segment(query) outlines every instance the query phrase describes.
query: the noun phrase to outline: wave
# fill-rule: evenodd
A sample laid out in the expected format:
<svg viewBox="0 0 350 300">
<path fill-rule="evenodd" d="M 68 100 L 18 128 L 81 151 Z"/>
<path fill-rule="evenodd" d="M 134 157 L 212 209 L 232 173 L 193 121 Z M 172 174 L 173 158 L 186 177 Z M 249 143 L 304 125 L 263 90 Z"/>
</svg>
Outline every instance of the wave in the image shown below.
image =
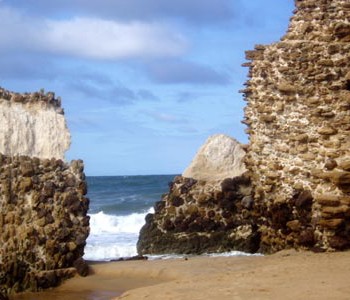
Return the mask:
<svg viewBox="0 0 350 300">
<path fill-rule="evenodd" d="M 123 216 L 118 216 L 110 215 L 106 214 L 102 211 L 96 214 L 90 214 L 90 235 L 97 235 L 109 233 L 111 234 L 122 233 L 139 233 L 139 231 L 145 222 L 145 216 L 149 213 L 153 213 L 153 208 L 150 208 L 147 212 L 141 213 L 133 213 L 129 215 Z"/>
<path fill-rule="evenodd" d="M 253 254 L 239 251 L 234 251 L 233 249 L 233 251 L 217 253 L 206 253 L 198 255 L 196 254 L 170 254 L 150 255 L 146 255 L 148 254 L 144 255 L 147 256 L 149 260 L 160 260 L 177 259 L 181 259 L 195 257 L 227 257 L 248 256 L 263 256 L 262 254 L 258 253 Z"/>
<path fill-rule="evenodd" d="M 142 213 L 133 213 L 129 215 L 123 216 L 108 215 L 101 211 L 95 214 L 90 214 L 90 234 L 87 240 L 87 244 L 85 248 L 85 253 L 84 258 L 88 260 L 99 261 L 103 261 L 120 258 L 121 257 L 128 257 L 137 255 L 136 246 L 140 229 L 145 223 L 145 216 L 149 213 L 153 213 L 153 207 Z"/>
<path fill-rule="evenodd" d="M 136 256 L 137 254 L 136 246 L 136 242 L 131 244 L 94 244 L 88 243 L 85 248 L 85 252 L 84 259 L 94 261 L 108 261 L 124 257 L 129 257 Z"/>
</svg>

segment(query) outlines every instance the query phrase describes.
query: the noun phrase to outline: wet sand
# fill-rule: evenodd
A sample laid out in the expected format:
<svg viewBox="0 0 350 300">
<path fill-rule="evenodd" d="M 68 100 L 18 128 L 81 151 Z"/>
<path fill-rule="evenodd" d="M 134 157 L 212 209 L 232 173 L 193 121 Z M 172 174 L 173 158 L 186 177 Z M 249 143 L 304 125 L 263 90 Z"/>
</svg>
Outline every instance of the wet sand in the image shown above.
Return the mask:
<svg viewBox="0 0 350 300">
<path fill-rule="evenodd" d="M 281 252 L 270 256 L 258 257 L 196 257 L 185 259 L 114 262 L 103 264 L 91 265 L 94 275 L 84 278 L 77 277 L 68 281 L 60 287 L 50 292 L 41 293 L 46 298 L 15 298 L 25 300 L 58 299 L 89 299 L 93 300 L 102 299 L 137 300 L 147 299 L 152 300 L 193 300 L 197 299 L 244 300 L 279 300 L 283 299 L 298 300 L 302 299 L 315 300 L 350 300 L 350 252 L 317 254 L 309 252 L 298 252 L 291 250 Z M 52 293 L 61 293 L 60 298 L 51 298 Z"/>
</svg>

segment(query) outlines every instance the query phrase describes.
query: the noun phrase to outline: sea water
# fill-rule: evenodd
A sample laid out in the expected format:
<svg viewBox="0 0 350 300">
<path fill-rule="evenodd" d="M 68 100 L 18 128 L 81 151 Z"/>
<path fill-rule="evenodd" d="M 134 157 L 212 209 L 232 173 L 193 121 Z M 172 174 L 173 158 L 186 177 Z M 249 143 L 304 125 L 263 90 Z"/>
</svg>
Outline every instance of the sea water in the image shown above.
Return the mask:
<svg viewBox="0 0 350 300">
<path fill-rule="evenodd" d="M 89 215 L 90 217 L 90 234 L 87 240 L 84 258 L 88 260 L 101 261 L 106 261 L 116 259 L 123 257 L 129 257 L 137 255 L 136 245 L 140 229 L 145 224 L 145 216 L 149 213 L 153 212 L 153 206 L 155 202 L 160 200 L 162 194 L 168 192 L 168 183 L 172 181 L 175 175 L 152 175 L 148 176 L 127 176 L 87 177 L 88 189 L 88 197 L 90 201 Z"/>
</svg>

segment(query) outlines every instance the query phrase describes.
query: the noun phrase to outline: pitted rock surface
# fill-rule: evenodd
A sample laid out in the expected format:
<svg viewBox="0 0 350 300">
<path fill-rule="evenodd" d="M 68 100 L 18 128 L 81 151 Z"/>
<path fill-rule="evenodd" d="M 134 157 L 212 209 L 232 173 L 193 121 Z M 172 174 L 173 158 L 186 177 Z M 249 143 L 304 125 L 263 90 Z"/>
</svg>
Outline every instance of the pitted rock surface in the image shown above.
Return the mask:
<svg viewBox="0 0 350 300">
<path fill-rule="evenodd" d="M 170 186 L 170 191 L 155 206 L 155 214 L 147 217 L 146 224 L 141 231 L 138 247 L 139 253 L 198 253 L 222 251 L 232 249 L 270 253 L 289 248 L 299 248 L 317 251 L 329 251 L 349 249 L 350 245 L 350 25 L 350 6 L 348 0 L 295 0 L 296 8 L 287 33 L 280 42 L 269 45 L 257 45 L 253 51 L 246 51 L 248 62 L 243 65 L 249 67 L 249 79 L 243 92 L 247 102 L 244 121 L 250 141 L 244 160 L 248 172 L 240 176 L 221 181 L 221 186 L 213 184 L 209 174 L 216 175 L 216 171 L 204 172 L 203 178 L 192 165 L 192 171 L 183 175 L 199 179 L 177 177 Z M 246 178 L 251 184 L 243 184 L 239 178 Z"/>
<path fill-rule="evenodd" d="M 65 124 L 63 113 L 59 99 L 55 99 L 53 93 L 43 93 L 19 94 L 0 89 L 0 230 L 0 298 L 15 293 L 23 291 L 36 291 L 58 285 L 62 280 L 74 276 L 77 271 L 74 267 L 78 265 L 84 253 L 84 248 L 89 231 L 89 218 L 87 214 L 89 201 L 85 196 L 87 192 L 83 163 L 80 159 L 73 161 L 69 164 L 62 160 L 65 150 L 69 147 L 70 136 Z"/>
<path fill-rule="evenodd" d="M 235 140 L 225 135 L 216 135 L 209 138 L 205 144 L 201 147 L 190 166 L 184 173 L 187 177 L 177 176 L 169 185 L 169 193 L 165 194 L 160 201 L 155 204 L 155 213 L 147 216 L 145 225 L 141 230 L 137 248 L 139 254 L 181 253 L 196 254 L 241 250 L 248 252 L 254 252 L 258 249 L 260 240 L 255 223 L 251 193 L 251 184 L 249 176 L 245 172 L 243 160 L 245 153 L 242 146 Z"/>
<path fill-rule="evenodd" d="M 258 45 L 255 50 L 247 52 L 250 79 L 243 90 L 247 103 L 244 123 L 248 125 L 250 144 L 245 162 L 252 176 L 252 180 L 256 213 L 260 216 L 258 225 L 262 240 L 260 250 L 264 252 L 273 252 L 286 248 L 308 248 L 317 251 L 346 249 L 350 247 L 350 181 L 349 163 L 350 159 L 350 43 L 350 8 L 348 0 L 297 0 L 296 9 L 287 33 L 280 42 L 268 46 Z"/>
</svg>

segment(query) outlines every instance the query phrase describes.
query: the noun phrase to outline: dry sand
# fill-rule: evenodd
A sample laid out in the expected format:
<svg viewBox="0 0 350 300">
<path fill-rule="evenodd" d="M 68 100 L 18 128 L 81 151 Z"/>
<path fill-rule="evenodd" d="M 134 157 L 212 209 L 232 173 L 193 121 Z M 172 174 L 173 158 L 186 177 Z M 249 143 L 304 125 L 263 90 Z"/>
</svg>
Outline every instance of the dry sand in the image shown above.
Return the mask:
<svg viewBox="0 0 350 300">
<path fill-rule="evenodd" d="M 75 299 L 87 299 L 94 300 L 111 299 L 136 300 L 146 299 L 153 300 L 193 300 L 197 299 L 238 300 L 291 299 L 295 300 L 306 299 L 311 300 L 350 299 L 350 252 L 317 254 L 309 252 L 283 251 L 274 255 L 261 257 L 195 257 L 186 259 L 115 262 L 91 265 L 94 274 L 85 278 L 74 278 L 68 281 L 58 288 L 31 298 L 27 295 L 18 299 L 33 299 L 37 300 L 46 299 L 62 299 L 66 300 Z"/>
</svg>

